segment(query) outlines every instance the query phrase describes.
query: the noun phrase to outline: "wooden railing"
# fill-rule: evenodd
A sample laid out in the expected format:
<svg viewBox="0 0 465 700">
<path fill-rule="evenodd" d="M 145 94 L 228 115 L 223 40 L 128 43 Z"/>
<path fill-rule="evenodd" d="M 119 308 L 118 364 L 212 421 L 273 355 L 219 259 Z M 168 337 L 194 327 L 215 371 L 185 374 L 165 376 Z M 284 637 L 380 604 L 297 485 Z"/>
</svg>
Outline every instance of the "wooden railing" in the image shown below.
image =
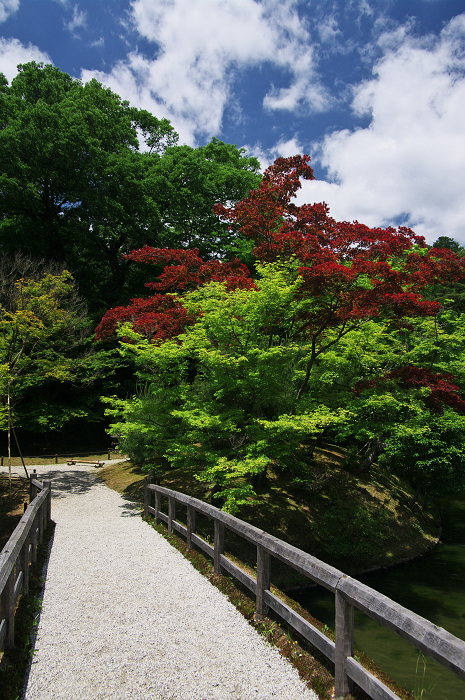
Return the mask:
<svg viewBox="0 0 465 700">
<path fill-rule="evenodd" d="M 465 680 L 465 642 L 339 570 L 243 521 L 197 499 L 151 483 L 151 477 L 146 477 L 144 493 L 144 514 L 166 523 L 170 533 L 174 530 L 186 538 L 187 548 L 198 547 L 213 559 L 215 573 L 229 573 L 256 595 L 256 614 L 258 619 L 267 614 L 269 607 L 335 664 L 335 683 L 336 697 L 343 698 L 349 693 L 354 681 L 374 700 L 399 700 L 398 696 L 354 659 L 354 607 L 394 632 Z M 334 593 L 336 606 L 335 643 L 270 592 L 270 563 L 273 556 Z M 232 531 L 255 545 L 257 549 L 257 578 L 251 577 L 224 555 L 225 529 Z M 214 546 L 196 534 L 196 513 L 202 513 L 214 521 Z M 176 520 L 176 502 L 187 507 L 187 527 Z M 161 498 L 168 498 L 168 513 L 162 513 Z"/>
<path fill-rule="evenodd" d="M 51 481 L 40 482 L 31 477 L 30 484 L 30 503 L 16 528 L 0 554 L 0 650 L 14 646 L 14 617 L 16 604 L 21 593 L 27 593 L 29 588 L 29 564 L 37 561 L 37 546 L 42 540 L 44 531 L 51 517 Z"/>
</svg>

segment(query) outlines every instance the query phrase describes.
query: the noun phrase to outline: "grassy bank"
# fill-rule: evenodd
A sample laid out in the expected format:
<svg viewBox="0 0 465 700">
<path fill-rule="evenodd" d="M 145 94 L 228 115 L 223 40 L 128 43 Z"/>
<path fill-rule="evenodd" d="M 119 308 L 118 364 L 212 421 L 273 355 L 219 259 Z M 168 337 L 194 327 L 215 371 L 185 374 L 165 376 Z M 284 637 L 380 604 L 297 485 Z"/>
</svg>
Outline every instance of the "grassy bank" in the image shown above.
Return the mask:
<svg viewBox="0 0 465 700">
<path fill-rule="evenodd" d="M 438 514 L 432 506 L 421 507 L 417 504 L 412 505 L 413 491 L 405 482 L 373 465 L 369 474 L 350 472 L 342 468 L 343 453 L 335 447 L 327 446 L 316 454 L 316 478 L 308 488 L 292 486 L 289 479 L 270 473 L 267 486 L 260 489 L 254 505 L 242 507 L 238 517 L 350 574 L 380 566 L 384 567 L 420 555 L 432 547 L 437 540 L 440 530 Z M 129 463 L 110 465 L 99 471 L 100 478 L 109 486 L 130 498 L 142 502 L 143 474 Z M 161 479 L 162 485 L 206 501 L 210 500 L 210 491 L 194 478 L 191 469 L 178 469 L 164 473 Z M 254 551 L 249 552 L 243 541 L 236 541 L 231 534 L 227 543 L 231 553 L 253 565 Z M 304 583 L 300 577 L 289 570 L 275 570 L 276 584 L 287 589 Z M 207 524 L 200 522 L 200 528 L 208 535 Z M 182 520 L 182 508 L 178 517 Z"/>
</svg>

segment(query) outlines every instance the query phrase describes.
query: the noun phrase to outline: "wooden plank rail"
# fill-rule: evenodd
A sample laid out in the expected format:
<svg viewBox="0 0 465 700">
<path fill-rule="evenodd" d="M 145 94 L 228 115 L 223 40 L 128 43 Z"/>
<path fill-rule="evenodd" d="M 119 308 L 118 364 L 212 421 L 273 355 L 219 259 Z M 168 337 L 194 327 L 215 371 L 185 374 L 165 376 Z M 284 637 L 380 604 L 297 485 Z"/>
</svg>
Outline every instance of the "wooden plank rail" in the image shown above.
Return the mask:
<svg viewBox="0 0 465 700">
<path fill-rule="evenodd" d="M 29 591 L 29 566 L 31 562 L 35 563 L 37 556 L 37 547 L 41 540 L 51 516 L 51 481 L 38 482 L 33 474 L 30 480 L 30 503 L 15 530 L 0 553 L 0 650 L 11 648 L 14 644 L 14 613 L 19 596 Z"/>
<path fill-rule="evenodd" d="M 411 644 L 465 680 L 465 642 L 339 570 L 243 521 L 193 497 L 154 484 L 150 476 L 145 478 L 144 499 L 144 515 L 166 523 L 169 532 L 176 531 L 185 537 L 188 550 L 196 546 L 213 559 L 215 573 L 225 572 L 233 576 L 250 590 L 256 596 L 256 618 L 261 619 L 270 608 L 335 664 L 335 696 L 343 699 L 350 691 L 354 681 L 374 700 L 399 700 L 398 696 L 354 659 L 354 607 L 405 639 Z M 270 592 L 270 569 L 273 556 L 334 593 L 336 605 L 335 643 Z M 256 579 L 246 573 L 224 555 L 226 529 L 235 533 L 257 546 L 257 574 Z M 211 519 L 214 525 L 214 542 L 213 546 L 196 533 L 196 513 L 200 513 Z M 187 528 L 176 520 L 176 502 L 187 507 Z M 162 513 L 161 498 L 168 499 L 168 513 Z"/>
</svg>

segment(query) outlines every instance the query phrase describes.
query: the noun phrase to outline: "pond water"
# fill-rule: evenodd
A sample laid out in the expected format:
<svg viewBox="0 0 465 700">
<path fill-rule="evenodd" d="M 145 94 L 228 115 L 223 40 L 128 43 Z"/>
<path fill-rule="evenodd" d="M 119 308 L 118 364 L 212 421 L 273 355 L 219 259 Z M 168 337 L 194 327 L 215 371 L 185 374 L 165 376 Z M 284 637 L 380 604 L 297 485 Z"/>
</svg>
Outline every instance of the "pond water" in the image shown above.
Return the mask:
<svg viewBox="0 0 465 700">
<path fill-rule="evenodd" d="M 360 581 L 453 634 L 465 642 L 465 498 L 445 501 L 440 503 L 443 525 L 443 539 L 432 552 L 412 562 L 394 567 L 387 570 L 359 576 Z M 420 654 L 415 648 L 362 613 L 355 611 L 355 647 L 364 652 L 385 672 L 421 700 L 465 700 L 465 682 L 433 660 Z M 334 629 L 334 595 L 322 588 L 318 587 L 292 596 L 316 618 Z"/>
</svg>

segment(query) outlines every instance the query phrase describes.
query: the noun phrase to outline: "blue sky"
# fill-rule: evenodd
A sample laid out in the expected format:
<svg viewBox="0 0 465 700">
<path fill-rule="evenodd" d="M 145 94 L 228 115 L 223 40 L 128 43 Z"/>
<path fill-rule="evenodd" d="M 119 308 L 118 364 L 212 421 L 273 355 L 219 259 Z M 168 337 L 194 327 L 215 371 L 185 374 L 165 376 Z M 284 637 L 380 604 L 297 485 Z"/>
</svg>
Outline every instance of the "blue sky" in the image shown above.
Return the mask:
<svg viewBox="0 0 465 700">
<path fill-rule="evenodd" d="M 299 201 L 327 201 L 335 219 L 360 221 L 372 226 L 409 225 L 431 243 L 440 235 L 448 235 L 465 244 L 465 0 L 110 0 L 0 0 L 0 69 L 11 82 L 18 63 L 32 60 L 50 62 L 84 82 L 95 77 L 134 105 L 171 120 L 184 144 L 202 145 L 214 137 L 245 147 L 266 166 L 279 155 L 310 153 L 317 181 L 303 184 Z"/>
</svg>

